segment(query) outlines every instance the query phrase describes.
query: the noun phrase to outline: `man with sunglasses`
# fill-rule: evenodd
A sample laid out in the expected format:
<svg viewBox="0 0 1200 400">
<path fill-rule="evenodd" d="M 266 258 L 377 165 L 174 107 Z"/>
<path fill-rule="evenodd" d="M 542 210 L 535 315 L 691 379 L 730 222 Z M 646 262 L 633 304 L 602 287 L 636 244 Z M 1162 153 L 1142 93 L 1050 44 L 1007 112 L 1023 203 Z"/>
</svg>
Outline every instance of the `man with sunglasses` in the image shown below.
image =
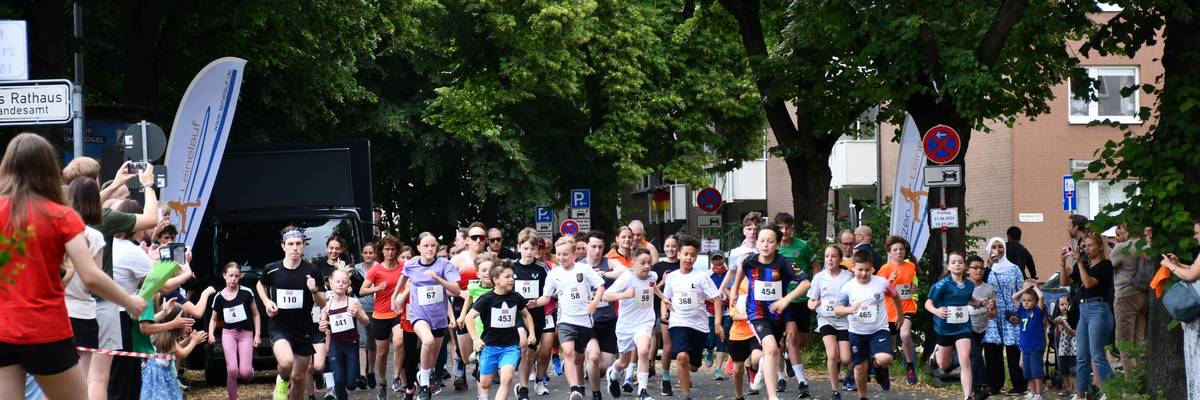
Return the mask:
<svg viewBox="0 0 1200 400">
<path fill-rule="evenodd" d="M 472 222 L 467 229 L 467 243 L 465 248 L 449 260 L 458 269 L 460 278 L 459 283 L 460 290 L 466 293 L 467 288 L 472 282 L 477 280 L 475 258 L 486 250 L 487 232 L 485 225 L 480 222 Z M 461 392 L 467 389 L 465 374 L 465 360 L 469 360 L 472 349 L 472 340 L 468 330 L 465 326 L 458 326 L 456 330 L 457 340 L 456 344 L 458 358 L 453 369 L 454 381 L 453 385 L 456 392 Z M 453 297 L 452 302 L 454 315 L 461 315 L 464 299 L 460 297 Z"/>
<path fill-rule="evenodd" d="M 499 228 L 494 227 L 489 229 L 487 237 L 488 243 L 487 250 L 491 253 L 495 254 L 500 260 L 515 260 L 520 258 L 520 255 L 515 251 L 503 246 L 503 230 Z"/>
</svg>

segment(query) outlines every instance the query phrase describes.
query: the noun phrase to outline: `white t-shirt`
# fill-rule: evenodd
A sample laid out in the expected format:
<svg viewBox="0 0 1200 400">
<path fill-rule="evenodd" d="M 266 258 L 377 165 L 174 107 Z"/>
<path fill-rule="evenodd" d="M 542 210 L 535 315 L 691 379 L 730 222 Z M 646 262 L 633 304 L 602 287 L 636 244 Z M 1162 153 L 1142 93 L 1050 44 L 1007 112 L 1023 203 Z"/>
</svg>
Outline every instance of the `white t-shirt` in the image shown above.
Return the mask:
<svg viewBox="0 0 1200 400">
<path fill-rule="evenodd" d="M 741 267 L 745 260 L 746 256 L 757 253 L 757 251 L 754 247 L 746 246 L 744 243 L 738 247 L 731 250 L 727 258 L 731 262 L 727 264 L 729 270 L 736 271 Z"/>
<path fill-rule="evenodd" d="M 64 298 L 67 310 L 70 318 L 83 319 L 96 319 L 96 301 L 84 284 L 76 272 L 68 283 L 64 290 Z M 85 227 L 84 236 L 88 243 L 89 247 L 89 254 L 93 258 L 102 251 L 106 244 L 102 233 L 91 227 Z"/>
<path fill-rule="evenodd" d="M 681 269 L 666 275 L 664 286 L 664 294 L 671 302 L 672 311 L 669 317 L 668 328 L 687 327 L 703 333 L 709 333 L 708 316 L 704 300 L 718 298 L 720 292 L 712 281 L 710 274 L 695 270 L 685 273 Z"/>
<path fill-rule="evenodd" d="M 873 275 L 870 282 L 863 284 L 856 279 L 848 281 L 841 289 L 838 302 L 841 306 L 848 306 L 858 303 L 862 303 L 856 313 L 847 316 L 848 332 L 859 335 L 868 335 L 881 330 L 887 330 L 888 316 L 885 307 L 886 303 L 884 299 L 890 292 L 888 279 Z"/>
<path fill-rule="evenodd" d="M 635 297 L 619 300 L 619 314 L 615 332 L 628 333 L 634 332 L 638 329 L 653 325 L 655 321 L 654 304 L 655 291 L 654 287 L 658 281 L 656 272 L 650 271 L 646 279 L 639 279 L 632 270 L 627 270 L 618 277 L 611 287 L 607 288 L 606 292 L 618 293 L 627 291 L 631 288 L 635 290 Z"/>
<path fill-rule="evenodd" d="M 832 312 L 832 307 L 837 305 L 842 287 L 854 277 L 850 271 L 840 270 L 836 277 L 827 270 L 823 270 L 813 277 L 808 294 L 809 298 L 820 302 L 815 312 L 817 314 L 818 328 L 829 325 L 838 330 L 847 330 L 848 324 L 846 317 L 837 315 Z"/>
<path fill-rule="evenodd" d="M 142 279 L 146 277 L 152 266 L 152 262 L 148 254 L 137 244 L 129 240 L 121 239 L 114 239 L 112 255 L 113 259 L 113 279 L 117 285 L 123 289 L 126 293 L 133 294 L 137 293 Z M 118 311 L 124 311 L 123 307 L 118 306 Z"/>
<path fill-rule="evenodd" d="M 593 326 L 592 315 L 588 313 L 587 308 L 596 290 L 603 287 L 604 281 L 591 267 L 575 265 L 569 270 L 564 267 L 555 268 L 550 271 L 546 279 L 546 286 L 543 292 L 543 296 L 556 296 L 558 300 L 557 313 L 557 323 L 564 323 L 589 328 Z"/>
</svg>

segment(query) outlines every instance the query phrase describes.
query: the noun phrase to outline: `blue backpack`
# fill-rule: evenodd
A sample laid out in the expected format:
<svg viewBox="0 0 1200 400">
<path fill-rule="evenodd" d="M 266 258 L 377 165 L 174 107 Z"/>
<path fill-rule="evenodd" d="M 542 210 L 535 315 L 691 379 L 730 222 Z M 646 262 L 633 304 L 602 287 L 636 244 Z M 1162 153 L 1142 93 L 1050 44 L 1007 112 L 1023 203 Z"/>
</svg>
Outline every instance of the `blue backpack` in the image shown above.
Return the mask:
<svg viewBox="0 0 1200 400">
<path fill-rule="evenodd" d="M 1164 306 L 1173 319 L 1186 323 L 1191 322 L 1198 316 L 1200 316 L 1200 288 L 1193 282 L 1180 281 L 1176 283 L 1167 291 L 1162 300 Z"/>
</svg>

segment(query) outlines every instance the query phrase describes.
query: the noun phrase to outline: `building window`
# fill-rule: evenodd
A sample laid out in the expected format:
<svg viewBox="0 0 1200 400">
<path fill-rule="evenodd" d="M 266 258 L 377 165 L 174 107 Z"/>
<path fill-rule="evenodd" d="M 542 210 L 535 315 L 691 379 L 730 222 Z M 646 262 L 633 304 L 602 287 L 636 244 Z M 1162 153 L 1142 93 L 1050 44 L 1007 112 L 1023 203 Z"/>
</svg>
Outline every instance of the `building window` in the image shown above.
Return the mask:
<svg viewBox="0 0 1200 400">
<path fill-rule="evenodd" d="M 1077 202 L 1077 212 L 1082 215 L 1086 216 L 1090 219 L 1094 219 L 1101 211 L 1107 205 L 1125 202 L 1129 199 L 1125 192 L 1126 187 L 1134 183 L 1131 181 L 1118 181 L 1111 184 L 1109 180 L 1080 180 L 1076 188 L 1078 197 Z"/>
<path fill-rule="evenodd" d="M 1070 112 L 1068 121 L 1073 124 L 1083 124 L 1108 119 L 1116 122 L 1129 124 L 1140 123 L 1138 102 L 1140 94 L 1135 90 L 1127 97 L 1121 97 L 1122 89 L 1138 86 L 1138 67 L 1087 67 L 1086 72 L 1088 77 L 1094 81 L 1089 94 L 1079 93 L 1072 93 L 1073 87 L 1068 82 Z"/>
</svg>

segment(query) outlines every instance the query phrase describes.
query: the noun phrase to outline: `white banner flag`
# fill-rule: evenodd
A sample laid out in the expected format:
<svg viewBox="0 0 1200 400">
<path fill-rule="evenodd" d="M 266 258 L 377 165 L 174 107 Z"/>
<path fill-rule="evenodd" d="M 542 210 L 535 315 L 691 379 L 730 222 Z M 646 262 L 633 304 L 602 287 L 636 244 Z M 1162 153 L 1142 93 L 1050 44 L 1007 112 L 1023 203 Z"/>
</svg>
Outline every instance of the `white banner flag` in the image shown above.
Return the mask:
<svg viewBox="0 0 1200 400">
<path fill-rule="evenodd" d="M 906 238 L 912 247 L 914 262 L 918 262 L 922 257 L 929 238 L 929 227 L 925 220 L 929 190 L 924 184 L 924 168 L 926 164 L 926 157 L 922 149 L 921 134 L 911 116 L 907 116 L 903 128 L 891 206 L 892 208 L 890 234 Z"/>
<path fill-rule="evenodd" d="M 202 69 L 192 81 L 181 100 L 171 131 L 165 161 L 168 170 L 166 187 L 162 192 L 162 198 L 170 212 L 170 220 L 179 230 L 177 241 L 192 246 L 200 226 L 221 162 L 236 108 L 246 61 L 238 58 L 226 57 L 214 61 Z"/>
</svg>

